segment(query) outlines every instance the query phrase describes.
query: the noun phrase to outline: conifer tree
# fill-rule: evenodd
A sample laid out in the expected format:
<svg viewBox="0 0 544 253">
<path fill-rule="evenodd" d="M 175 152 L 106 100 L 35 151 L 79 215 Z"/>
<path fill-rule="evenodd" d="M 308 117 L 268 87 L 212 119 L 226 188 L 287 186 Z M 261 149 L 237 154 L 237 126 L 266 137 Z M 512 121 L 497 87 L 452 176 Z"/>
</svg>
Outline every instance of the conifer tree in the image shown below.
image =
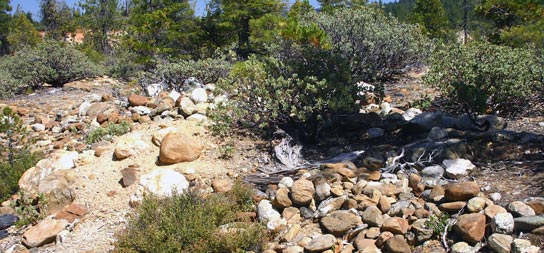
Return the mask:
<svg viewBox="0 0 544 253">
<path fill-rule="evenodd" d="M 424 31 L 428 34 L 433 38 L 444 38 L 447 33 L 448 22 L 444 8 L 440 0 L 416 0 L 415 3 L 412 15 L 412 19 L 414 23 L 420 24 Z"/>
<path fill-rule="evenodd" d="M 11 46 L 12 50 L 16 51 L 17 50 L 25 46 L 29 46 L 34 47 L 39 43 L 41 39 L 39 34 L 32 22 L 28 19 L 26 14 L 22 10 L 20 6 L 18 6 L 16 12 L 13 17 L 7 38 L 7 40 Z"/>
<path fill-rule="evenodd" d="M 85 38 L 87 42 L 91 44 L 92 48 L 107 55 L 111 53 L 110 38 L 110 33 L 121 26 L 121 13 L 119 9 L 119 0 L 85 0 L 84 2 L 80 2 L 79 6 L 81 7 L 84 13 L 82 17 L 82 25 L 90 31 L 90 32 Z"/>
<path fill-rule="evenodd" d="M 0 0 L 0 56 L 4 55 L 9 53 L 9 45 L 7 39 L 7 35 L 9 31 L 9 26 L 11 17 L 9 14 L 10 10 L 11 12 L 10 0 Z"/>
</svg>

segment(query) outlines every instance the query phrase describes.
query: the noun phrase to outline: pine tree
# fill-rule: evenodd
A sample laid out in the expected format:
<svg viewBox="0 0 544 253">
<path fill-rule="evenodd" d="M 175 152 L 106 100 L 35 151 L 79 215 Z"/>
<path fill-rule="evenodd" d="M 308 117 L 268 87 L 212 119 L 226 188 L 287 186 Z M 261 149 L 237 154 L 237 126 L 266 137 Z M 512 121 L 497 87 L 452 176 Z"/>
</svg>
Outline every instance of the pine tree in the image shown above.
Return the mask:
<svg viewBox="0 0 544 253">
<path fill-rule="evenodd" d="M 120 28 L 121 22 L 121 13 L 119 9 L 119 4 L 118 0 L 86 0 L 79 4 L 85 14 L 82 17 L 82 23 L 90 32 L 85 38 L 88 43 L 92 46 L 92 48 L 107 55 L 111 53 L 110 39 L 109 34 L 116 29 Z"/>
<path fill-rule="evenodd" d="M 346 8 L 353 8 L 367 4 L 369 2 L 366 0 L 317 0 L 320 4 L 320 11 L 332 13 L 336 8 L 348 7 Z"/>
<path fill-rule="evenodd" d="M 33 47 L 37 45 L 41 41 L 41 37 L 31 21 L 27 17 L 26 13 L 23 12 L 20 6 L 18 6 L 16 12 L 13 17 L 11 24 L 9 33 L 7 39 L 13 50 L 15 51 L 25 46 L 29 46 Z"/>
<path fill-rule="evenodd" d="M 125 40 L 128 47 L 139 55 L 139 62 L 146 64 L 147 68 L 153 67 L 154 58 L 163 56 L 174 55 L 178 57 L 189 57 L 194 53 L 196 45 L 192 42 L 196 40 L 196 21 L 193 10 L 188 0 L 165 0 L 161 1 L 151 0 L 132 0 L 129 17 L 128 35 Z"/>
<path fill-rule="evenodd" d="M 52 38 L 56 40 L 63 40 L 67 34 L 75 31 L 76 25 L 74 15 L 78 16 L 77 15 L 77 11 L 70 9 L 64 0 L 40 0 L 40 11 L 42 18 L 42 23 L 45 28 L 47 38 Z"/>
<path fill-rule="evenodd" d="M 11 18 L 9 14 L 10 10 L 11 12 L 10 0 L 0 0 L 0 56 L 4 55 L 9 53 L 9 45 L 7 39 L 7 35 L 9 31 L 9 26 Z"/>
<path fill-rule="evenodd" d="M 433 38 L 444 38 L 447 33 L 448 22 L 444 8 L 440 0 L 416 0 L 415 2 L 414 9 L 412 15 L 412 22 L 420 24 L 424 31 L 428 34 Z"/>
<path fill-rule="evenodd" d="M 285 3 L 279 0 L 249 0 L 245 1 L 233 0 L 221 0 L 222 7 L 225 19 L 225 23 L 226 27 L 232 29 L 237 36 L 238 41 L 237 50 L 238 56 L 246 60 L 249 54 L 253 52 L 252 44 L 250 40 L 251 30 L 250 25 L 250 21 L 258 19 L 269 13 L 279 13 L 285 5 Z"/>
</svg>

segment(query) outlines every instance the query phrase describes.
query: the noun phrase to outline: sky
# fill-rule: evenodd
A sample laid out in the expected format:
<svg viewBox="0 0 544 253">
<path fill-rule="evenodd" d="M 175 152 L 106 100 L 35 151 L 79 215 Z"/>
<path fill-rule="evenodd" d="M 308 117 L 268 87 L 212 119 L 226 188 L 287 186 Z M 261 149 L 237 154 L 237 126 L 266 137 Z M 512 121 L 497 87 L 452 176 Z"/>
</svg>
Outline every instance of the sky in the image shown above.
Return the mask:
<svg viewBox="0 0 544 253">
<path fill-rule="evenodd" d="M 11 0 L 11 5 L 13 8 L 13 12 L 15 11 L 18 5 L 20 5 L 24 12 L 31 12 L 35 18 L 39 18 L 39 0 Z M 192 0 L 196 5 L 195 11 L 197 15 L 203 15 L 207 1 L 205 0 Z M 81 0 L 65 0 L 69 6 L 75 6 Z M 319 6 L 317 0 L 310 0 L 310 3 L 314 6 Z M 391 2 L 394 0 L 386 0 L 382 2 Z M 294 2 L 294 0 L 289 0 L 289 2 Z"/>
</svg>

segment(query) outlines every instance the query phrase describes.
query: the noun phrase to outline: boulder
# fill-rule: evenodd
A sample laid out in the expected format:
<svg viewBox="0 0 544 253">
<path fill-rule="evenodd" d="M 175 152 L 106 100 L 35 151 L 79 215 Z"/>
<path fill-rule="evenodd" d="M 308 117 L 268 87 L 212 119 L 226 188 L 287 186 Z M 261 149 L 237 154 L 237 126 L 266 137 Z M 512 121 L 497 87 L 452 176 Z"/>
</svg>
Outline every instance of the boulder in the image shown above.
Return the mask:
<svg viewBox="0 0 544 253">
<path fill-rule="evenodd" d="M 185 177 L 180 173 L 170 169 L 162 168 L 154 169 L 154 170 L 148 174 L 142 175 L 140 179 L 140 185 L 143 187 L 144 191 L 162 197 L 167 196 L 171 196 L 175 192 L 181 193 L 187 190 L 189 186 L 189 184 Z"/>
<path fill-rule="evenodd" d="M 207 102 L 208 98 L 207 92 L 202 88 L 195 88 L 191 93 L 191 97 L 192 101 L 196 104 L 203 103 Z"/>
<path fill-rule="evenodd" d="M 370 226 L 381 227 L 383 223 L 383 218 L 382 213 L 378 207 L 374 206 L 370 206 L 365 209 L 365 210 L 362 215 L 362 220 L 366 223 L 370 225 Z"/>
<path fill-rule="evenodd" d="M 279 188 L 276 192 L 274 200 L 274 205 L 278 207 L 283 208 L 290 207 L 292 204 L 292 202 L 290 198 L 289 197 L 289 190 L 286 188 Z"/>
<path fill-rule="evenodd" d="M 168 164 L 172 164 L 182 162 L 190 162 L 195 160 L 199 158 L 202 150 L 202 146 L 199 141 L 192 137 L 184 133 L 178 132 L 169 132 L 163 139 L 160 147 L 160 151 L 159 158 L 162 163 Z"/>
<path fill-rule="evenodd" d="M 358 225 L 362 224 L 361 218 L 357 215 L 345 210 L 341 210 L 339 211 L 335 211 L 331 213 L 325 217 L 321 219 L 321 225 L 330 233 L 336 236 L 342 236 L 348 231 Z"/>
<path fill-rule="evenodd" d="M 454 226 L 454 228 L 461 236 L 464 240 L 470 243 L 476 243 L 482 240 L 484 236 L 485 232 L 486 219 L 485 215 L 477 213 L 473 213 L 471 214 L 467 214 L 459 216 L 457 222 Z"/>
<path fill-rule="evenodd" d="M 76 173 L 72 170 L 60 170 L 56 171 L 49 175 L 41 181 L 38 187 L 38 192 L 43 193 L 48 202 L 48 203 L 44 212 L 48 214 L 52 214 L 56 213 L 61 210 L 66 206 L 71 204 L 76 198 L 75 191 L 72 186 L 76 180 Z"/>
<path fill-rule="evenodd" d="M 55 215 L 55 219 L 59 220 L 60 219 L 64 219 L 71 223 L 72 223 L 77 219 L 81 220 L 88 212 L 87 208 L 83 206 L 72 203 L 72 204 L 66 207 L 60 211 Z"/>
<path fill-rule="evenodd" d="M 182 116 L 187 117 L 188 117 L 196 113 L 197 111 L 196 105 L 194 103 L 190 98 L 186 97 L 182 97 L 179 101 L 179 112 Z"/>
<path fill-rule="evenodd" d="M 476 168 L 474 164 L 473 165 L 471 161 L 465 159 L 461 159 L 460 158 L 456 159 L 447 159 L 442 162 L 443 166 L 445 167 L 445 171 L 446 175 L 447 176 L 452 179 L 458 179 L 462 177 L 467 176 L 469 172 Z"/>
<path fill-rule="evenodd" d="M 478 184 L 475 182 L 463 182 L 459 183 L 455 183 L 449 184 L 444 186 L 444 194 L 446 201 L 466 201 L 478 195 L 479 191 L 480 192 Z"/>
<path fill-rule="evenodd" d="M 58 233 L 65 229 L 69 222 L 63 219 L 57 220 L 52 217 L 48 217 L 26 231 L 23 235 L 23 244 L 30 248 L 38 247 L 54 241 Z"/>
<path fill-rule="evenodd" d="M 212 182 L 212 187 L 214 190 L 214 192 L 222 193 L 231 191 L 233 186 L 232 182 L 228 179 L 214 179 Z"/>
<path fill-rule="evenodd" d="M 506 213 L 497 213 L 493 218 L 490 224 L 491 228 L 494 233 L 509 234 L 513 233 L 514 231 L 514 219 L 511 213 L 510 213 L 504 212 Z"/>
<path fill-rule="evenodd" d="M 129 134 L 122 136 L 117 143 L 115 148 L 114 153 L 115 158 L 121 160 L 127 158 L 131 156 L 135 156 L 149 149 L 149 145 L 144 141 L 144 137 L 138 133 L 129 133 Z"/>
<path fill-rule="evenodd" d="M 398 217 L 392 217 L 385 219 L 382 226 L 382 231 L 388 231 L 394 234 L 406 234 L 408 230 L 409 226 L 408 221 L 405 219 Z"/>
<path fill-rule="evenodd" d="M 87 115 L 92 119 L 96 118 L 99 114 L 104 112 L 109 109 L 113 108 L 113 105 L 110 104 L 105 102 L 99 102 L 95 103 L 92 103 L 88 110 L 87 111 Z"/>
<path fill-rule="evenodd" d="M 474 197 L 469 200 L 467 206 L 468 210 L 473 213 L 482 211 L 485 207 L 486 203 L 485 199 L 481 197 Z"/>
<path fill-rule="evenodd" d="M 2 230 L 10 227 L 17 222 L 18 218 L 16 215 L 10 214 L 3 214 L 5 215 L 0 215 L 0 230 Z"/>
<path fill-rule="evenodd" d="M 528 205 L 521 201 L 512 201 L 506 208 L 508 211 L 512 213 L 515 217 L 526 216 L 533 216 L 536 214 L 534 210 Z"/>
<path fill-rule="evenodd" d="M 385 242 L 385 246 L 386 252 L 397 253 L 411 253 L 410 247 L 404 237 L 405 236 L 400 235 L 396 235 L 391 238 Z"/>
<path fill-rule="evenodd" d="M 68 170 L 73 168 L 77 165 L 75 163 L 78 158 L 78 153 L 74 151 L 66 151 L 60 150 L 55 152 L 48 158 L 40 160 L 35 166 L 25 171 L 19 180 L 19 188 L 29 194 L 36 193 L 39 185 L 41 181 L 54 172 L 60 170 Z"/>
<path fill-rule="evenodd" d="M 488 242 L 490 247 L 497 253 L 510 253 L 511 251 L 511 245 L 513 241 L 513 238 L 509 235 L 495 233 L 488 237 Z"/>
<path fill-rule="evenodd" d="M 336 237 L 330 234 L 324 234 L 326 235 L 321 235 L 314 238 L 305 246 L 305 250 L 311 253 L 318 252 L 322 252 L 326 250 L 331 249 L 336 242 Z"/>
<path fill-rule="evenodd" d="M 435 166 L 430 166 L 426 167 L 420 172 L 423 177 L 441 178 L 445 172 L 444 168 L 442 166 L 438 165 L 433 165 Z"/>
<path fill-rule="evenodd" d="M 268 200 L 261 200 L 258 205 L 257 208 L 257 216 L 259 221 L 267 225 L 267 228 L 271 230 L 275 230 L 279 227 L 287 224 L 287 221 L 281 217 L 280 213 L 274 209 L 270 201 Z"/>
<path fill-rule="evenodd" d="M 138 182 L 139 178 L 139 170 L 138 166 L 137 166 L 132 165 L 128 167 L 121 170 L 122 178 L 121 182 L 123 187 L 127 187 L 134 184 L 134 183 Z"/>
<path fill-rule="evenodd" d="M 179 131 L 177 128 L 173 127 L 167 127 L 159 130 L 152 134 L 152 143 L 157 146 L 160 147 L 161 143 L 165 136 L 171 132 Z"/>
<path fill-rule="evenodd" d="M 303 206 L 308 204 L 312 201 L 315 190 L 313 183 L 306 179 L 303 178 L 296 180 L 293 184 L 291 191 L 292 197 L 293 202 L 297 205 L 299 205 Z"/>
<path fill-rule="evenodd" d="M 516 231 L 520 231 L 524 232 L 525 231 L 530 231 L 534 229 L 539 227 L 544 226 L 544 215 L 537 215 L 533 216 L 526 216 L 518 217 L 514 219 L 514 227 Z"/>
</svg>

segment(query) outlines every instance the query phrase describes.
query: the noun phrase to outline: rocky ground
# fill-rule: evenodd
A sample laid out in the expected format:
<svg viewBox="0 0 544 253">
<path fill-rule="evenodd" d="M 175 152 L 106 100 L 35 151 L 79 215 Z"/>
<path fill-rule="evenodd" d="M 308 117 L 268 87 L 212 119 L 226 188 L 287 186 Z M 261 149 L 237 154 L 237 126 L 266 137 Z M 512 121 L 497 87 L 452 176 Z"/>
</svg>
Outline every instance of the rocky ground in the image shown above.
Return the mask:
<svg viewBox="0 0 544 253">
<path fill-rule="evenodd" d="M 184 94 L 150 91 L 159 95 L 153 99 L 137 95 L 139 91 L 108 78 L 70 83 L 60 90 L 52 88 L 1 102 L 5 106 L 16 107 L 37 140 L 35 148 L 45 151 L 48 158 L 24 174 L 20 184 L 27 191 L 46 192 L 52 199 L 48 211 L 57 218 L 50 217 L 34 226 L 6 228 L 8 235 L 0 241 L 0 251 L 9 252 L 65 252 L 106 252 L 112 250 L 116 234 L 123 230 L 130 215 L 145 193 L 168 194 L 170 187 L 203 186 L 211 192 L 226 190 L 235 178 L 243 178 L 258 185 L 262 192 L 256 212 L 258 219 L 279 235 L 268 247 L 275 252 L 381 252 L 475 252 L 538 252 L 544 241 L 543 190 L 544 181 L 542 148 L 544 128 L 544 119 L 537 109 L 509 121 L 496 120 L 491 131 L 482 133 L 465 126 L 464 120 L 444 114 L 424 113 L 414 118 L 417 110 L 409 109 L 410 102 L 435 92 L 422 86 L 418 75 L 404 77 L 386 89 L 387 100 L 391 106 L 371 107 L 377 114 L 362 114 L 334 121 L 317 144 L 304 146 L 302 153 L 308 161 L 323 160 L 344 152 L 364 150 L 363 155 L 352 157 L 351 161 L 336 161 L 318 164 L 266 176 L 258 173 L 262 168 L 276 164 L 270 153 L 277 141 L 261 140 L 251 135 L 238 134 L 225 138 L 213 137 L 207 128 L 206 110 L 218 99 L 210 95 L 213 86 L 206 86 Z M 101 124 L 116 123 L 122 120 L 134 121 L 131 133 L 90 145 L 85 142 L 85 137 Z M 444 222 L 452 229 L 445 239 L 431 226 L 440 213 L 449 213 L 452 219 Z M 12 217 L 8 202 L 3 202 L 0 217 Z M 423 160 L 433 149 L 432 162 Z"/>
</svg>

